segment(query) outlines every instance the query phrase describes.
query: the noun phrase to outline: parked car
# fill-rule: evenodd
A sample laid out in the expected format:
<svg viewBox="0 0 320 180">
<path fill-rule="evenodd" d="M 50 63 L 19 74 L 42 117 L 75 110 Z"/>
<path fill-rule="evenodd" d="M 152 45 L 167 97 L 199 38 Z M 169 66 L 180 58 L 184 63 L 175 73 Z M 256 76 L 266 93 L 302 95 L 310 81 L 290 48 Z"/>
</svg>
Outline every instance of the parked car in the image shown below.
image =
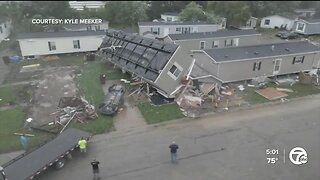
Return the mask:
<svg viewBox="0 0 320 180">
<path fill-rule="evenodd" d="M 296 33 L 294 32 L 287 32 L 289 33 L 285 33 L 280 36 L 281 39 L 296 39 L 300 36 Z"/>
<path fill-rule="evenodd" d="M 281 31 L 275 34 L 277 35 L 274 36 L 280 37 L 284 34 L 288 32 L 286 31 Z"/>
<path fill-rule="evenodd" d="M 124 103 L 124 97 L 125 89 L 122 85 L 114 84 L 108 89 L 108 94 L 106 95 L 103 103 L 99 106 L 99 110 L 101 114 L 106 115 L 110 115 L 112 116 L 116 114 L 120 106 L 122 106 Z"/>
</svg>

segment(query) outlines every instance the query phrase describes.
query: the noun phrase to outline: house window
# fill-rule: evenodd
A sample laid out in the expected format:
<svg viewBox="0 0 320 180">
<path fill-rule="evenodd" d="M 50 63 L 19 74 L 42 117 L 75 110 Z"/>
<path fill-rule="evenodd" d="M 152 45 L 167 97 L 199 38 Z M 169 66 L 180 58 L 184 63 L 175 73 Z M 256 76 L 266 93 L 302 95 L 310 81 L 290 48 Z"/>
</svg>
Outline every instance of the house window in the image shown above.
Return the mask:
<svg viewBox="0 0 320 180">
<path fill-rule="evenodd" d="M 254 62 L 253 67 L 253 71 L 260 70 L 261 66 L 261 62 Z"/>
<path fill-rule="evenodd" d="M 50 51 L 55 50 L 56 50 L 56 47 L 55 42 L 48 42 L 49 48 Z"/>
<path fill-rule="evenodd" d="M 204 49 L 205 47 L 205 41 L 200 41 L 200 49 Z"/>
<path fill-rule="evenodd" d="M 229 39 L 225 40 L 225 47 L 229 47 L 233 45 L 233 39 Z"/>
<path fill-rule="evenodd" d="M 92 28 L 93 27 L 89 26 L 87 28 L 88 32 L 90 30 L 92 30 Z"/>
<path fill-rule="evenodd" d="M 182 67 L 180 66 L 176 63 L 174 63 L 168 72 L 168 75 L 175 80 L 178 78 L 182 71 Z"/>
<path fill-rule="evenodd" d="M 304 29 L 305 24 L 301 23 L 298 23 L 298 25 L 297 30 L 301 31 L 305 30 Z"/>
<path fill-rule="evenodd" d="M 1 25 L 0 28 L 0 33 L 3 33 L 3 30 Z"/>
<path fill-rule="evenodd" d="M 95 25 L 95 30 L 98 31 L 100 30 L 100 26 L 98 24 L 96 27 Z"/>
<path fill-rule="evenodd" d="M 176 29 L 177 32 L 181 32 L 181 27 L 179 27 L 177 28 Z"/>
<path fill-rule="evenodd" d="M 74 49 L 80 49 L 80 41 L 79 40 L 75 40 L 74 39 L 73 44 Z"/>
<path fill-rule="evenodd" d="M 270 19 L 265 19 L 264 25 L 270 25 Z"/>
<path fill-rule="evenodd" d="M 219 40 L 214 40 L 212 43 L 212 48 L 218 47 L 219 45 Z"/>
<path fill-rule="evenodd" d="M 167 17 L 167 21 L 172 21 L 172 17 Z"/>
<path fill-rule="evenodd" d="M 190 33 L 191 29 L 191 27 L 183 27 L 182 30 L 182 34 L 186 34 Z"/>
<path fill-rule="evenodd" d="M 4 24 L 4 28 L 7 28 L 7 26 L 5 22 Z"/>
<path fill-rule="evenodd" d="M 159 35 L 160 33 L 160 28 L 159 27 L 157 28 L 152 28 L 151 26 L 151 32 L 154 34 Z"/>
<path fill-rule="evenodd" d="M 292 64 L 302 64 L 304 61 L 304 57 L 306 56 L 297 56 L 293 58 Z"/>
</svg>

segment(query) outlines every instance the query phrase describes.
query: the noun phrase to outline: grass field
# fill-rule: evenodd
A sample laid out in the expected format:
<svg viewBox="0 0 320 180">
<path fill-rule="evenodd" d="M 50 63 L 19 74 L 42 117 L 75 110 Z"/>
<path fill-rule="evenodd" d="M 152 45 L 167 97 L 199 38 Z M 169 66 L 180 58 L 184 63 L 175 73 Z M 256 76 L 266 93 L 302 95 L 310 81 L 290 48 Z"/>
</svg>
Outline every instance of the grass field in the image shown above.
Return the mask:
<svg viewBox="0 0 320 180">
<path fill-rule="evenodd" d="M 2 106 L 11 104 L 12 105 L 30 101 L 32 91 L 30 85 L 15 85 L 17 86 L 12 86 L 0 87 L 0 107 Z"/>
<path fill-rule="evenodd" d="M 159 106 L 154 106 L 152 105 L 148 102 L 143 102 L 138 104 L 139 109 L 144 117 L 144 118 L 148 124 L 153 124 L 171 120 L 178 119 L 184 117 L 184 115 L 182 114 L 180 109 L 177 104 L 170 104 Z"/>
<path fill-rule="evenodd" d="M 22 108 L 18 108 L 10 110 L 0 111 L 0 118 L 1 116 L 0 125 L 0 138 L 1 136 L 0 144 L 0 153 L 3 153 L 22 149 L 22 147 L 20 143 L 20 137 L 13 134 L 14 133 L 23 133 L 34 134 L 35 136 L 29 138 L 29 148 L 35 147 L 35 146 L 40 144 L 49 138 L 53 136 L 51 135 L 46 133 L 38 132 L 33 132 L 35 131 L 30 132 L 24 129 L 23 130 L 24 121 L 26 117 L 26 115 Z"/>
<path fill-rule="evenodd" d="M 86 99 L 97 108 L 99 104 L 103 102 L 105 94 L 104 93 L 99 78 L 100 74 L 105 74 L 108 80 L 126 78 L 130 77 L 127 75 L 122 73 L 119 69 L 115 69 L 109 64 L 105 62 L 97 61 L 89 62 L 85 65 L 82 70 L 80 78 L 78 80 L 79 87 L 81 95 L 85 96 Z M 90 132 L 94 134 L 99 134 L 104 133 L 110 131 L 114 127 L 113 122 L 111 117 L 99 115 L 99 118 L 87 124 L 73 123 L 71 126 Z"/>
</svg>

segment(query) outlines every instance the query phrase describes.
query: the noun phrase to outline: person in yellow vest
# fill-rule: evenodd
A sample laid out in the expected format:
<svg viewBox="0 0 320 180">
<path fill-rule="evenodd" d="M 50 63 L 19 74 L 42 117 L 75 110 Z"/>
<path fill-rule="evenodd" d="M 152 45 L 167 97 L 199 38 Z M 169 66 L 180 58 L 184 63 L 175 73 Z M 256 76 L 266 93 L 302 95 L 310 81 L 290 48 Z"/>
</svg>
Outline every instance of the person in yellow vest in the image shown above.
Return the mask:
<svg viewBox="0 0 320 180">
<path fill-rule="evenodd" d="M 81 152 L 87 153 L 86 152 L 86 148 L 87 142 L 83 137 L 79 140 L 78 144 Z"/>
</svg>

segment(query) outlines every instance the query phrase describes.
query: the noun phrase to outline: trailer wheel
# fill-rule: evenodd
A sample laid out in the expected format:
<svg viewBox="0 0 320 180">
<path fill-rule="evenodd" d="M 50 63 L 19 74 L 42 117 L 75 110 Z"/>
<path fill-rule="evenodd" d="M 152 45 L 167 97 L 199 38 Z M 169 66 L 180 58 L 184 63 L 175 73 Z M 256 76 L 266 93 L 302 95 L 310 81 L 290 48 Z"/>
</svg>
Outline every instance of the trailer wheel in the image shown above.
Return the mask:
<svg viewBox="0 0 320 180">
<path fill-rule="evenodd" d="M 63 168 L 65 164 L 65 160 L 66 159 L 62 158 L 58 160 L 54 165 L 55 168 L 58 169 L 58 170 Z"/>
</svg>

